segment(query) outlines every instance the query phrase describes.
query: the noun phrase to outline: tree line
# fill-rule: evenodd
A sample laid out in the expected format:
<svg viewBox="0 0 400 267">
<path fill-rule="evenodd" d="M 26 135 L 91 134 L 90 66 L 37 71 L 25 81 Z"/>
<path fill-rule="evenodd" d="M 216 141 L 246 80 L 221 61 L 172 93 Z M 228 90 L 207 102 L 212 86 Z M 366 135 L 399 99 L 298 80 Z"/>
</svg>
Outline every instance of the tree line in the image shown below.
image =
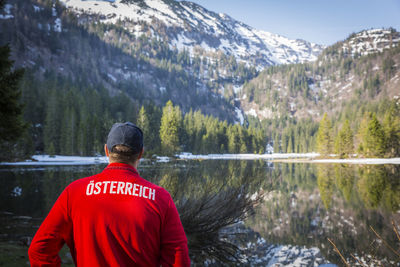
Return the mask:
<svg viewBox="0 0 400 267">
<path fill-rule="evenodd" d="M 45 73 L 45 81 L 39 81 L 28 69 L 19 84 L 22 92 L 21 101 L 24 105 L 23 120 L 28 123 L 14 132 L 22 133 L 22 137 L 16 144 L 3 146 L 6 156 L 10 158 L 21 158 L 37 153 L 90 156 L 102 154 L 106 136 L 112 124 L 118 121 L 131 121 L 139 125 L 145 133 L 145 146 L 148 156 L 155 154 L 173 155 L 179 152 L 191 152 L 196 154 L 219 153 L 264 153 L 266 144 L 273 146 L 275 153 L 302 153 L 316 151 L 323 155 L 336 154 L 342 158 L 350 157 L 356 153 L 363 157 L 394 157 L 400 155 L 400 108 L 397 100 L 383 100 L 362 105 L 354 104 L 346 106 L 339 114 L 329 117 L 326 113 L 319 123 L 309 119 L 297 119 L 286 116 L 270 120 L 249 119 L 245 126 L 230 123 L 209 115 L 203 115 L 200 110 L 183 113 L 179 106 L 169 101 L 162 108 L 151 102 L 137 102 L 122 92 L 110 96 L 109 91 L 100 85 L 95 88 L 81 86 L 70 80 L 50 72 Z M 18 124 L 24 125 L 18 118 Z"/>
<path fill-rule="evenodd" d="M 174 106 L 172 102 L 168 101 L 163 109 L 160 127 L 160 131 L 161 151 L 165 154 L 171 154 L 180 151 L 186 151 L 198 154 L 217 153 L 264 153 L 265 149 L 266 141 L 263 130 L 259 128 L 255 128 L 251 126 L 245 127 L 238 124 L 229 124 L 226 120 L 222 121 L 212 116 L 205 116 L 199 111 L 190 111 L 183 116 L 179 106 Z"/>
<path fill-rule="evenodd" d="M 396 157 L 400 155 L 400 104 L 398 99 L 392 99 L 385 98 L 372 102 L 363 102 L 359 99 L 353 99 L 344 105 L 341 111 L 335 114 L 329 116 L 326 112 L 319 121 L 308 118 L 302 118 L 300 119 L 286 115 L 271 119 L 266 119 L 260 122 L 254 123 L 258 119 L 250 120 L 250 125 L 262 128 L 267 137 L 267 143 L 273 147 L 274 153 L 305 153 L 314 151 L 319 153 L 323 156 L 328 156 L 334 154 L 338 157 L 343 158 L 354 157 L 356 153 L 358 157 Z"/>
<path fill-rule="evenodd" d="M 318 152 L 322 155 L 328 155 L 334 153 L 341 158 L 345 158 L 352 157 L 355 152 L 362 157 L 396 157 L 400 156 L 400 109 L 398 100 L 391 100 L 383 112 L 383 119 L 379 120 L 376 112 L 367 111 L 363 113 L 357 128 L 353 130 L 347 118 L 338 129 L 335 135 L 331 121 L 326 112 L 319 124 L 318 132 L 316 136 L 316 147 Z"/>
<path fill-rule="evenodd" d="M 129 121 L 137 124 L 143 129 L 145 148 L 148 157 L 154 154 L 173 155 L 180 152 L 205 153 L 263 153 L 266 143 L 263 131 L 259 128 L 242 126 L 238 124 L 232 124 L 209 115 L 202 114 L 200 110 L 195 111 L 191 110 L 185 114 L 181 111 L 180 107 L 169 101 L 162 108 L 151 102 L 138 102 L 122 92 L 111 95 L 108 90 L 101 86 L 96 86 L 96 90 L 89 86 L 79 86 L 73 81 L 50 72 L 45 74 L 46 79 L 40 82 L 33 73 L 28 70 L 19 83 L 22 92 L 21 101 L 24 105 L 23 119 L 27 122 L 27 129 L 15 146 L 10 147 L 10 157 L 22 158 L 36 153 L 89 156 L 99 155 L 103 154 L 103 146 L 109 130 L 114 122 Z"/>
</svg>

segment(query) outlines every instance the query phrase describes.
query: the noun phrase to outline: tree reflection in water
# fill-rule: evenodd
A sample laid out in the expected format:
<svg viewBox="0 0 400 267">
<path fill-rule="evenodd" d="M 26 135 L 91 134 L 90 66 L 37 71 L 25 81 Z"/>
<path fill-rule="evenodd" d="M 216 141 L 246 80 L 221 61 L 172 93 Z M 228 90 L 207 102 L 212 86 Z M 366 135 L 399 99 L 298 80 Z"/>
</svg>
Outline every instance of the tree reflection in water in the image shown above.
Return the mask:
<svg viewBox="0 0 400 267">
<path fill-rule="evenodd" d="M 369 227 L 371 226 L 381 235 L 383 239 L 394 247 L 398 247 L 398 243 L 391 224 L 392 219 L 399 225 L 400 221 L 400 165 L 362 165 L 318 164 L 282 164 L 280 168 L 275 168 L 271 173 L 272 178 L 281 181 L 275 188 L 275 190 L 267 195 L 268 199 L 256 213 L 255 219 L 251 223 L 256 231 L 260 232 L 270 242 L 304 245 L 308 247 L 319 247 L 325 256 L 332 261 L 341 265 L 341 261 L 328 242 L 327 237 L 333 239 L 342 253 L 350 257 L 350 253 L 364 256 L 375 255 L 379 259 L 397 260 L 391 252 L 376 240 L 376 236 L 372 233 Z"/>
<path fill-rule="evenodd" d="M 249 215 L 253 214 L 253 207 L 261 199 L 260 184 L 263 176 L 261 166 L 261 162 L 232 161 L 220 162 L 204 162 L 200 165 L 194 161 L 186 163 L 185 168 L 177 168 L 161 175 L 160 185 L 169 191 L 175 202 L 183 225 L 188 238 L 188 243 L 190 255 L 194 264 L 202 264 L 206 261 L 212 261 L 218 263 L 240 262 L 243 256 L 241 250 L 233 241 L 240 234 L 227 232 L 221 230 L 240 221 L 244 221 Z"/>
<path fill-rule="evenodd" d="M 351 202 L 351 195 L 358 195 L 366 209 L 375 209 L 382 208 L 383 210 L 395 212 L 400 210 L 400 182 L 399 178 L 400 172 L 400 166 L 396 165 L 368 165 L 362 166 L 340 165 L 318 165 L 317 178 L 320 195 L 326 209 L 329 209 L 333 198 L 333 191 L 337 188 L 341 191 L 346 202 Z M 354 184 L 358 175 L 356 186 Z"/>
<path fill-rule="evenodd" d="M 222 231 L 227 226 L 243 220 L 253 212 L 253 206 L 259 199 L 260 184 L 265 178 L 265 162 L 257 161 L 185 161 L 162 163 L 147 161 L 140 165 L 139 170 L 142 177 L 162 186 L 168 190 L 173 198 L 177 207 L 188 238 L 190 255 L 194 263 L 203 264 L 205 260 L 213 260 L 217 263 L 235 262 L 241 258 L 241 250 L 232 242 L 234 234 Z M 0 180 L 0 213 L 0 233 L 5 241 L 18 242 L 22 239 L 27 240 L 33 236 L 37 228 L 65 187 L 74 180 L 101 172 L 105 165 L 94 165 L 96 166 L 50 167 L 33 169 L 13 168 L 3 170 Z M 16 188 L 21 191 L 20 195 L 12 196 L 12 192 Z M 24 221 L 20 223 L 20 217 L 14 215 L 24 215 Z M 34 217 L 33 221 L 30 217 Z"/>
<path fill-rule="evenodd" d="M 139 170 L 141 176 L 166 188 L 171 194 L 177 206 L 189 240 L 189 249 L 194 263 L 203 264 L 206 259 L 213 259 L 220 262 L 234 261 L 241 258 L 242 251 L 236 248 L 244 244 L 239 242 L 230 233 L 238 232 L 234 226 L 231 232 L 226 231 L 226 226 L 238 221 L 244 221 L 245 225 L 261 235 L 270 244 L 289 244 L 309 247 L 318 247 L 328 260 L 341 264 L 340 260 L 327 241 L 327 237 L 332 238 L 343 254 L 356 253 L 361 256 L 375 253 L 377 257 L 390 259 L 394 256 L 382 247 L 369 246 L 377 237 L 370 232 L 370 225 L 393 247 L 398 247 L 391 225 L 391 220 L 400 223 L 400 165 L 357 166 L 359 165 L 283 163 L 271 165 L 263 161 L 209 160 L 211 161 L 173 161 L 166 163 L 147 161 L 140 165 Z M 97 166 L 28 168 L 2 168 L 0 179 L 0 234 L 4 242 L 15 241 L 32 236 L 62 190 L 73 180 L 100 172 L 106 166 Z M 246 219 L 253 211 L 253 205 L 260 197 L 263 201 L 254 208 L 255 215 Z"/>
</svg>

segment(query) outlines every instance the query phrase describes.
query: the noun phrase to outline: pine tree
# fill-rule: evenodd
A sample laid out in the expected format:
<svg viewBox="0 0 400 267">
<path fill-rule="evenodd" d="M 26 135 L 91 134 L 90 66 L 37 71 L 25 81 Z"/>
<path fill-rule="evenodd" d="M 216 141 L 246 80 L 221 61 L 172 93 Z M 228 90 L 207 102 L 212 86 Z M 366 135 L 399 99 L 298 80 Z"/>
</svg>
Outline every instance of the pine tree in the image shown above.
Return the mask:
<svg viewBox="0 0 400 267">
<path fill-rule="evenodd" d="M 60 153 L 60 145 L 61 135 L 60 137 L 61 129 L 62 114 L 61 111 L 62 107 L 60 107 L 60 99 L 59 95 L 57 91 L 53 89 L 49 94 L 46 111 L 46 115 L 44 129 L 44 140 L 45 152 L 51 155 L 55 154 Z"/>
<path fill-rule="evenodd" d="M 21 92 L 18 85 L 19 82 L 22 78 L 24 72 L 22 69 L 12 70 L 13 61 L 9 60 L 10 54 L 10 49 L 8 45 L 4 46 L 0 46 L 0 142 L 4 145 L 9 145 L 23 135 L 26 126 L 22 118 L 23 106 L 20 102 Z"/>
<path fill-rule="evenodd" d="M 189 112 L 185 114 L 183 122 L 183 128 L 184 132 L 183 136 L 183 140 L 181 141 L 184 147 L 185 151 L 193 151 L 193 142 L 192 140 L 195 135 L 194 118 L 193 111 L 191 108 Z"/>
<path fill-rule="evenodd" d="M 237 152 L 243 153 L 247 153 L 248 151 L 248 144 L 247 146 L 248 140 L 247 133 L 243 127 L 239 126 L 238 125 L 239 141 L 239 151 Z"/>
<path fill-rule="evenodd" d="M 288 136 L 288 140 L 287 153 L 293 153 L 293 138 L 292 136 Z"/>
<path fill-rule="evenodd" d="M 148 135 L 149 139 L 147 144 L 146 145 L 148 150 L 153 152 L 160 151 L 160 135 L 159 135 L 162 113 L 161 109 L 157 106 L 151 104 L 149 105 L 148 105 L 146 109 L 149 120 L 149 133 Z"/>
<path fill-rule="evenodd" d="M 280 151 L 279 139 L 279 135 L 277 134 L 276 134 L 274 139 L 273 146 L 274 153 L 279 153 Z"/>
<path fill-rule="evenodd" d="M 151 141 L 150 140 L 151 136 L 150 135 L 150 130 L 151 132 L 149 119 L 147 113 L 144 106 L 142 106 L 139 112 L 137 123 L 138 127 L 140 127 L 143 132 L 144 142 L 145 149 L 147 150 L 149 145 Z"/>
<path fill-rule="evenodd" d="M 384 156 L 385 150 L 385 134 L 381 125 L 377 119 L 375 113 L 369 113 L 367 116 L 367 120 L 365 120 L 364 125 L 360 126 L 360 133 L 361 141 L 359 149 L 360 153 L 367 157 L 380 157 Z"/>
<path fill-rule="evenodd" d="M 390 106 L 389 110 L 385 114 L 384 118 L 383 127 L 385 133 L 386 147 L 387 156 L 392 157 L 396 157 L 400 156 L 400 109 L 394 100 Z"/>
<path fill-rule="evenodd" d="M 238 153 L 240 148 L 239 146 L 240 142 L 240 137 L 238 132 L 238 128 L 237 124 L 235 125 L 230 125 L 230 126 L 228 130 L 229 135 L 228 136 L 228 149 L 229 153 Z"/>
<path fill-rule="evenodd" d="M 322 155 L 327 155 L 331 153 L 332 151 L 332 138 L 331 136 L 332 132 L 331 123 L 326 113 L 325 113 L 320 123 L 317 135 L 317 141 L 316 139 L 317 145 L 317 151 Z"/>
<path fill-rule="evenodd" d="M 182 117 L 181 112 L 178 106 L 174 108 L 172 101 L 169 100 L 166 104 L 163 110 L 161 121 L 160 131 L 160 135 L 162 150 L 166 155 L 172 155 L 179 151 L 179 144 L 180 146 L 179 140 L 180 132 L 182 121 Z"/>
<path fill-rule="evenodd" d="M 353 137 L 353 133 L 350 128 L 350 125 L 348 120 L 346 120 L 342 128 L 339 132 L 335 139 L 335 153 L 341 158 L 348 158 L 353 152 L 354 148 Z"/>
</svg>

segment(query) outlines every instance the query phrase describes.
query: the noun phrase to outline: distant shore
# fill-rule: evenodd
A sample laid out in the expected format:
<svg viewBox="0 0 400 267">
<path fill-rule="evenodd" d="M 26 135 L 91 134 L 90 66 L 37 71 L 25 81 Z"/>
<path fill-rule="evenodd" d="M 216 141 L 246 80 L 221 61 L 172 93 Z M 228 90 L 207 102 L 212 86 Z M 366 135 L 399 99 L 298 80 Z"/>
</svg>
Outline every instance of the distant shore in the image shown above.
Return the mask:
<svg viewBox="0 0 400 267">
<path fill-rule="evenodd" d="M 283 154 L 285 153 L 262 154 L 215 154 L 195 155 L 184 152 L 175 156 L 177 159 L 188 160 L 214 160 L 218 159 L 223 160 L 254 160 L 259 159 L 274 162 L 301 163 L 331 163 L 354 164 L 400 164 L 400 158 L 352 158 L 346 159 L 328 158 L 322 159 L 318 153 L 291 153 Z M 64 156 L 58 155 L 54 156 L 44 155 L 34 155 L 31 160 L 16 162 L 1 162 L 0 165 L 19 166 L 31 166 L 38 165 L 36 166 L 57 165 L 81 165 L 108 164 L 108 159 L 104 156 L 91 157 L 71 156 Z M 156 156 L 154 160 L 161 162 L 167 162 L 173 159 L 173 158 L 162 156 Z"/>
<path fill-rule="evenodd" d="M 283 153 L 261 154 L 219 154 L 197 155 L 193 155 L 189 153 L 181 153 L 177 158 L 184 159 L 236 159 L 247 160 L 262 159 L 274 162 L 302 163 L 332 163 L 355 164 L 400 164 L 400 158 L 350 158 L 346 159 L 330 158 L 320 158 L 320 154 L 312 152 L 313 153 Z"/>
</svg>

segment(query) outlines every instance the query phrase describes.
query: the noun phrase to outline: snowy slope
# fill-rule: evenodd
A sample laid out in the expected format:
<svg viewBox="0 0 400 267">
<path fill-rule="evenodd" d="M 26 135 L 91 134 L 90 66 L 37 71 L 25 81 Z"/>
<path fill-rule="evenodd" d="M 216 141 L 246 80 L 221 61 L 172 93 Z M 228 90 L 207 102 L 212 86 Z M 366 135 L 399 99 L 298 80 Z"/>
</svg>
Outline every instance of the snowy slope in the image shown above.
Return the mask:
<svg viewBox="0 0 400 267">
<path fill-rule="evenodd" d="M 366 55 L 378 52 L 382 52 L 384 49 L 388 49 L 394 47 L 398 45 L 400 41 L 400 33 L 389 29 L 374 29 L 370 30 L 365 30 L 353 35 L 345 41 L 342 48 L 343 52 L 346 52 L 353 55 L 357 54 L 362 55 Z"/>
<path fill-rule="evenodd" d="M 145 22 L 152 25 L 159 21 L 167 27 L 170 45 L 179 49 L 188 49 L 192 54 L 195 47 L 201 47 L 207 52 L 222 51 L 229 55 L 233 55 L 241 61 L 245 61 L 260 68 L 270 65 L 289 63 L 296 63 L 315 60 L 324 47 L 302 40 L 291 40 L 282 36 L 263 31 L 257 30 L 224 14 L 217 14 L 191 2 L 183 1 L 179 2 L 171 0 L 127 0 L 103 1 L 61 0 L 66 6 L 79 14 L 86 14 L 99 15 L 100 20 L 105 23 L 114 23 L 128 20 L 136 24 L 128 29 L 137 36 L 144 34 L 138 22 Z M 153 36 L 159 37 L 156 32 L 152 31 Z"/>
</svg>

